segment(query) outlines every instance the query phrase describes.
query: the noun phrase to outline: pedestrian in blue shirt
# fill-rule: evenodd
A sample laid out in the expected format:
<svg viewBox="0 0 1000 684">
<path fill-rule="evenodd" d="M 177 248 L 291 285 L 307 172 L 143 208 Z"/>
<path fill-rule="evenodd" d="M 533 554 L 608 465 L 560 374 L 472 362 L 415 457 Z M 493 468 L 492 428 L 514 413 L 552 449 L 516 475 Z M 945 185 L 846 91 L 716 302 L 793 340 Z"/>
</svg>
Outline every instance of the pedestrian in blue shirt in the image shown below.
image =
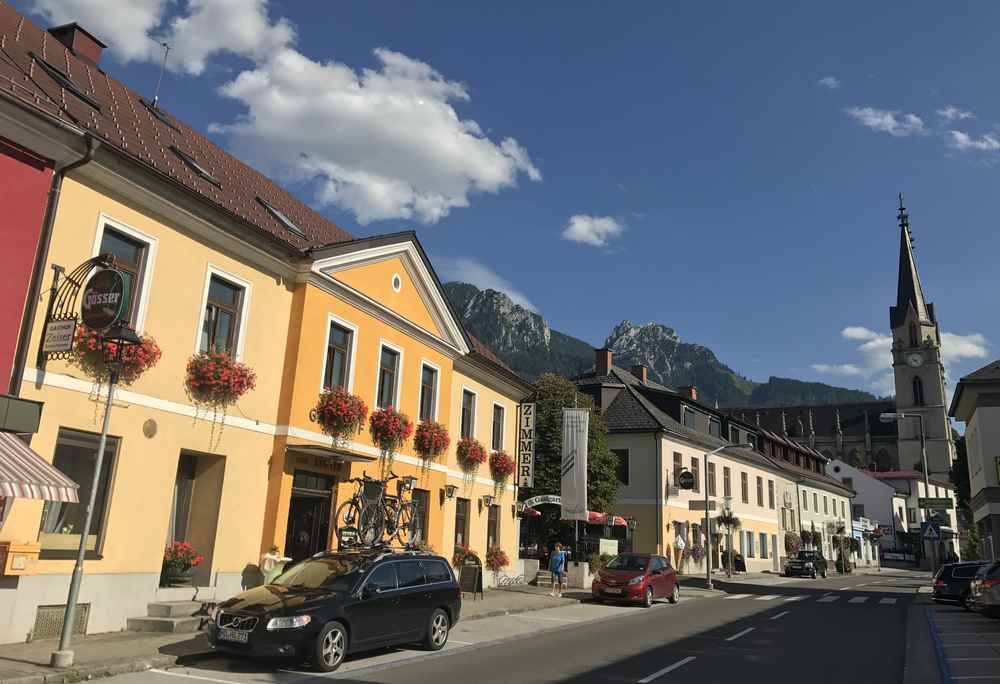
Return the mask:
<svg viewBox="0 0 1000 684">
<path fill-rule="evenodd" d="M 566 558 L 566 554 L 561 544 L 557 543 L 549 560 L 549 568 L 552 578 L 552 590 L 549 595 L 555 597 L 561 597 L 562 588 L 565 582 Z"/>
</svg>

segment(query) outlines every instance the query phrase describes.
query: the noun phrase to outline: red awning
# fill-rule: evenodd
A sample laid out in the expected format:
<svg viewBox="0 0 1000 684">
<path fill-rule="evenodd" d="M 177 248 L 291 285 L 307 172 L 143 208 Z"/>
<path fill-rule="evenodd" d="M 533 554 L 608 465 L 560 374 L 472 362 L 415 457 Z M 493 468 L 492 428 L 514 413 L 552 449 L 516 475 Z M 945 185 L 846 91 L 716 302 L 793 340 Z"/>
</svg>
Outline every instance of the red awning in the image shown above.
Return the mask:
<svg viewBox="0 0 1000 684">
<path fill-rule="evenodd" d="M 588 524 L 606 524 L 605 521 L 606 515 L 603 513 L 592 511 L 588 511 Z M 613 526 L 626 526 L 626 521 L 623 517 L 615 515 L 613 518 Z"/>
<path fill-rule="evenodd" d="M 12 433 L 0 432 L 0 496 L 36 499 L 74 503 L 78 503 L 78 485 L 32 450 Z"/>
</svg>

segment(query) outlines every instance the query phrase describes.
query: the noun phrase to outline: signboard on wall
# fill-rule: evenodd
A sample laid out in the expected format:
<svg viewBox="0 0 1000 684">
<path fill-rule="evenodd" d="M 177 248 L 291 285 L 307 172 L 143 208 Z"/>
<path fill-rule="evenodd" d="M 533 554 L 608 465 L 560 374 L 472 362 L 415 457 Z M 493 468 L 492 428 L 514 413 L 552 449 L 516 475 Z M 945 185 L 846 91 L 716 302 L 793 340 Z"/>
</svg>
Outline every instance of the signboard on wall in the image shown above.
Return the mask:
<svg viewBox="0 0 1000 684">
<path fill-rule="evenodd" d="M 518 427 L 517 441 L 518 445 L 518 487 L 533 488 L 534 451 L 535 447 L 535 417 L 536 403 L 526 403 L 519 406 Z"/>
<path fill-rule="evenodd" d="M 124 295 L 125 285 L 121 273 L 113 269 L 106 269 L 97 272 L 88 282 L 83 291 L 81 309 L 81 314 L 84 324 L 93 330 L 104 330 L 117 323 L 123 312 L 125 302 Z"/>
<path fill-rule="evenodd" d="M 66 352 L 71 350 L 73 346 L 74 337 L 76 326 L 76 317 L 71 318 L 54 320 L 49 320 L 46 325 L 42 345 L 42 352 L 47 354 L 49 353 Z"/>
</svg>

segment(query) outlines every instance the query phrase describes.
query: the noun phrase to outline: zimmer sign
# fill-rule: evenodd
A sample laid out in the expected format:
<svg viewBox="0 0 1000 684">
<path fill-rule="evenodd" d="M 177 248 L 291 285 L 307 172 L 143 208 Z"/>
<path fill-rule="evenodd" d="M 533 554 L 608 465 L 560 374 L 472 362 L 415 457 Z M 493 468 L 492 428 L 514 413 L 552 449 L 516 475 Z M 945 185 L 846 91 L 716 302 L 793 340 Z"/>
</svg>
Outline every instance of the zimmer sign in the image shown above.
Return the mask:
<svg viewBox="0 0 1000 684">
<path fill-rule="evenodd" d="M 533 473 L 534 465 L 536 404 L 532 403 L 520 404 L 519 413 L 517 442 L 518 444 L 518 464 L 517 468 L 518 486 L 529 488 L 533 487 Z"/>
</svg>

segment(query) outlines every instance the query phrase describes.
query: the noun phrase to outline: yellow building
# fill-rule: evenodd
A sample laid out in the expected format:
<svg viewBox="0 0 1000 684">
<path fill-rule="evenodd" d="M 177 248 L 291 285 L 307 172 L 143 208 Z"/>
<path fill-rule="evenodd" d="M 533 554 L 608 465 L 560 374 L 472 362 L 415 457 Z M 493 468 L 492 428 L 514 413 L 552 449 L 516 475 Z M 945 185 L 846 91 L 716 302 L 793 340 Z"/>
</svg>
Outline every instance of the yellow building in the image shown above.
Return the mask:
<svg viewBox="0 0 1000 684">
<path fill-rule="evenodd" d="M 229 156 L 212 142 L 95 67 L 101 48 L 95 42 L 83 60 L 69 46 L 93 40 L 77 28 L 53 37 L 6 5 L 0 5 L 0 36 L 8 54 L 27 63 L 47 55 L 68 78 L 41 65 L 21 88 L 0 91 L 0 136 L 55 160 L 57 175 L 66 164 L 81 162 L 65 175 L 44 231 L 45 251 L 36 268 L 46 287 L 35 311 L 19 395 L 45 403 L 41 423 L 29 446 L 79 484 L 81 502 L 89 496 L 107 388 L 67 360 L 44 360 L 40 352 L 54 266 L 70 271 L 93 256 L 111 252 L 127 280 L 128 321 L 140 334 L 153 337 L 163 353 L 158 363 L 115 394 L 104 466 L 99 474 L 94 523 L 83 531 L 83 505 L 15 499 L 0 529 L 0 540 L 40 545 L 40 558 L 31 573 L 0 582 L 0 643 L 57 634 L 77 546 L 86 531 L 88 548 L 77 629 L 88 633 L 123 630 L 129 618 L 145 616 L 148 602 L 178 598 L 221 599 L 254 581 L 261 552 L 273 543 L 294 556 L 335 545 L 331 516 L 353 489 L 343 481 L 376 468 L 379 454 L 364 429 L 348 444 L 335 448 L 308 416 L 328 378 L 333 325 L 350 332 L 344 383 L 371 407 L 390 403 L 417 420 L 425 369 L 434 371 L 432 416 L 452 433 L 452 447 L 427 469 L 406 445 L 392 465 L 397 475 L 415 475 L 424 535 L 435 550 L 449 557 L 457 540 L 484 554 L 493 543 L 517 559 L 512 487 L 495 487 L 485 466 L 472 478 L 457 468 L 454 445 L 464 429 L 487 446 L 513 450 L 517 405 L 529 388 L 465 333 L 450 310 L 428 260 L 412 233 L 357 241 L 259 173 Z M 222 350 L 254 370 L 257 387 L 217 414 L 194 404 L 184 384 L 188 360 L 205 350 Z M 189 541 L 204 557 L 192 580 L 195 590 L 159 588 L 164 546 L 174 541 Z"/>
</svg>

